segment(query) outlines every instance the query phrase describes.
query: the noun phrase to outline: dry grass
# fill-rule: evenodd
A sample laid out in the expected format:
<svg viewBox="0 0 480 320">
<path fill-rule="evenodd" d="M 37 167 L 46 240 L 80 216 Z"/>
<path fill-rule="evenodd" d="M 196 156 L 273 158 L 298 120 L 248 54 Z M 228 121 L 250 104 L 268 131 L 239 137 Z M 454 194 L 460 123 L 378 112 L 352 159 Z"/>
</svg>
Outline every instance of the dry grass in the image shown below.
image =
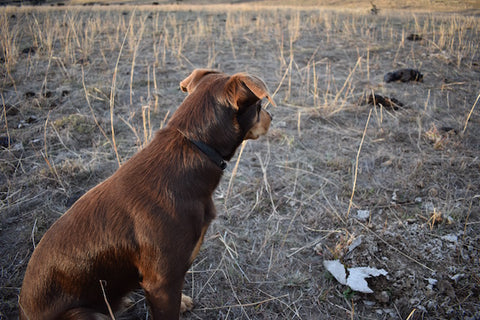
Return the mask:
<svg viewBox="0 0 480 320">
<path fill-rule="evenodd" d="M 275 119 L 268 137 L 242 146 L 214 196 L 220 214 L 210 229 L 200 254 L 186 277 L 185 291 L 196 300 L 196 308 L 183 319 L 318 319 L 320 314 L 329 319 L 410 319 L 469 318 L 477 313 L 480 290 L 477 272 L 479 255 L 480 135 L 477 101 L 480 90 L 479 18 L 469 15 L 387 9 L 388 1 L 374 1 L 381 10 L 378 15 L 369 14 L 369 2 L 360 9 L 278 7 L 254 5 L 191 6 L 97 6 L 0 8 L 1 137 L 10 141 L 0 152 L 0 297 L 0 316 L 9 318 L 16 317 L 16 299 L 29 256 L 44 232 L 75 198 L 106 177 L 148 141 L 184 98 L 177 85 L 194 67 L 213 67 L 229 73 L 245 71 L 261 76 L 269 86 L 279 107 L 271 109 Z M 337 257 L 349 266 L 369 266 L 387 269 L 389 276 L 371 281 L 372 295 L 349 292 L 326 275 L 321 261 Z M 424 83 L 383 83 L 383 74 L 401 67 L 419 68 L 424 75 Z M 360 103 L 371 92 L 395 98 L 405 104 L 400 110 Z M 148 312 L 141 291 L 132 295 L 135 303 L 124 318 L 146 319 Z M 358 209 L 371 211 L 368 220 L 357 220 Z M 422 41 L 407 40 L 409 33 L 422 35 Z M 351 244 L 360 238 L 360 245 L 351 251 Z M 437 285 L 429 286 L 428 278 L 437 280 Z M 425 7 L 432 2 L 415 1 Z"/>
</svg>

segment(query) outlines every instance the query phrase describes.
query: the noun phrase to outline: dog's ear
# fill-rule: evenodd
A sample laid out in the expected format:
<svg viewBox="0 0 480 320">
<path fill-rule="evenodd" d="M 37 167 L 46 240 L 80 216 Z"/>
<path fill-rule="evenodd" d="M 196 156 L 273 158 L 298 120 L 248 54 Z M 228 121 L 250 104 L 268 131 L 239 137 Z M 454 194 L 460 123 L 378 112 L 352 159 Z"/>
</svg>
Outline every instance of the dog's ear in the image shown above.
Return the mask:
<svg viewBox="0 0 480 320">
<path fill-rule="evenodd" d="M 216 73 L 220 73 L 218 71 L 206 69 L 195 69 L 189 76 L 182 81 L 180 83 L 180 87 L 182 91 L 189 93 L 189 94 L 193 92 L 201 79 L 208 74 Z"/>
<path fill-rule="evenodd" d="M 255 102 L 264 98 L 267 98 L 273 106 L 276 106 L 274 102 L 269 93 L 265 83 L 259 78 L 255 76 L 244 73 L 237 73 L 230 78 L 227 83 L 225 89 L 226 98 L 229 103 L 236 108 L 238 108 L 242 105 L 251 105 L 255 103 Z"/>
</svg>

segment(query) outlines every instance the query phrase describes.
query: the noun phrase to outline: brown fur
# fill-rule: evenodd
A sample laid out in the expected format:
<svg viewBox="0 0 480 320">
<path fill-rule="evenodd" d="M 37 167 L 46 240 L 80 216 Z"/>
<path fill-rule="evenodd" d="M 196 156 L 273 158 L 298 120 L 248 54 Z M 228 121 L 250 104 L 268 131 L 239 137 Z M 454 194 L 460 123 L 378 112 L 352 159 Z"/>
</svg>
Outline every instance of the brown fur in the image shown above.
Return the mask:
<svg viewBox="0 0 480 320">
<path fill-rule="evenodd" d="M 265 97 L 270 100 L 265 84 L 259 78 L 245 74 L 227 75 L 213 70 L 196 70 L 181 83 L 181 88 L 189 94 L 174 114 L 166 127 L 158 131 L 151 143 L 125 163 L 109 178 L 86 193 L 47 231 L 34 251 L 27 268 L 19 300 L 20 319 L 102 319 L 108 314 L 105 296 L 114 311 L 119 309 L 124 296 L 139 286 L 143 288 L 151 309 L 152 319 L 178 319 L 181 308 L 192 308 L 191 299 L 181 294 L 185 274 L 198 253 L 208 226 L 216 214 L 211 195 L 222 177 L 222 170 L 205 154 L 192 144 L 191 140 L 200 141 L 215 149 L 225 160 L 229 160 L 244 139 L 255 139 L 267 132 L 272 117 L 261 107 L 260 100 Z"/>
</svg>

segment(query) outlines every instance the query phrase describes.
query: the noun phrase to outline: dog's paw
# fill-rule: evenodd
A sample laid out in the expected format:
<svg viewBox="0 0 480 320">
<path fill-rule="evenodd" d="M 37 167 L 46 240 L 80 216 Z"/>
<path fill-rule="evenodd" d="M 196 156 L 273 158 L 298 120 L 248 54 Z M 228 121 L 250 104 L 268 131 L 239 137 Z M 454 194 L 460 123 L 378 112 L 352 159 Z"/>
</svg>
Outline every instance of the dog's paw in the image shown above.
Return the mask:
<svg viewBox="0 0 480 320">
<path fill-rule="evenodd" d="M 180 313 L 184 313 L 193 309 L 194 305 L 192 298 L 183 294 L 182 295 L 181 300 Z"/>
<path fill-rule="evenodd" d="M 127 310 L 132 307 L 135 303 L 134 299 L 129 296 L 126 296 L 122 298 L 121 303 L 121 310 L 123 311 Z"/>
</svg>

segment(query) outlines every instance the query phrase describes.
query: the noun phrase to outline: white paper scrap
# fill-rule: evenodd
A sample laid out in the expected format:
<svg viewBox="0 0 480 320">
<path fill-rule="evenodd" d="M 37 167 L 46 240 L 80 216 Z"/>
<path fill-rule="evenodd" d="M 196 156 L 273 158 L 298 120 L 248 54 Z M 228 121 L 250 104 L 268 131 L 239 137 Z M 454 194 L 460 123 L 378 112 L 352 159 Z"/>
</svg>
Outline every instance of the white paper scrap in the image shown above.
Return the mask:
<svg viewBox="0 0 480 320">
<path fill-rule="evenodd" d="M 346 272 L 345 268 L 343 264 L 341 264 L 339 260 L 324 260 L 323 264 L 326 269 L 334 276 L 337 281 L 344 285 L 346 285 Z"/>
<path fill-rule="evenodd" d="M 363 267 L 347 268 L 338 260 L 325 260 L 324 263 L 325 268 L 334 276 L 337 281 L 344 285 L 348 285 L 352 290 L 365 293 L 374 293 L 368 286 L 366 279 L 373 276 L 386 275 L 389 273 L 383 269 L 379 269 L 368 267 Z"/>
</svg>

